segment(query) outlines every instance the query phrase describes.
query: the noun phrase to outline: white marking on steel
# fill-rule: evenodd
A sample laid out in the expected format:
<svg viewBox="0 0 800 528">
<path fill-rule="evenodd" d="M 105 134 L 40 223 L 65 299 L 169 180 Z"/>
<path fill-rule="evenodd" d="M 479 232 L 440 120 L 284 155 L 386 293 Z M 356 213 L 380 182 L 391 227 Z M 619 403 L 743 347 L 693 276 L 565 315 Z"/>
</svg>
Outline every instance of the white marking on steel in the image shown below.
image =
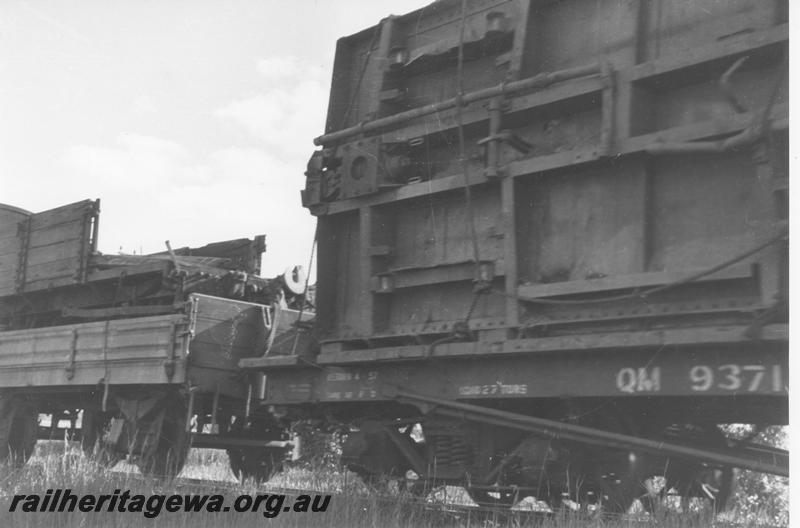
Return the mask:
<svg viewBox="0 0 800 528">
<path fill-rule="evenodd" d="M 640 367 L 636 368 L 630 367 L 622 368 L 617 374 L 616 379 L 616 386 L 619 391 L 627 393 L 644 392 L 657 392 L 661 390 L 660 377 L 660 367 L 654 367 L 649 370 L 645 367 Z"/>
<path fill-rule="evenodd" d="M 725 364 L 716 367 L 716 371 L 721 379 L 715 379 L 715 368 L 707 365 L 696 365 L 690 369 L 689 376 L 692 390 L 702 392 L 707 391 L 714 387 L 726 391 L 736 391 L 746 387 L 747 392 L 757 392 L 762 389 L 768 366 L 753 364 L 749 365 Z M 773 364 L 771 369 L 772 375 L 772 382 L 771 391 L 776 392 L 782 392 L 781 365 Z"/>
<path fill-rule="evenodd" d="M 718 384 L 718 388 L 725 390 L 738 390 L 741 386 L 741 367 L 735 364 L 726 364 L 718 367 L 719 372 L 724 375 L 726 381 Z"/>
<path fill-rule="evenodd" d="M 459 395 L 464 396 L 489 395 L 526 395 L 528 392 L 528 384 L 505 384 L 499 381 L 493 384 L 475 385 L 460 386 L 458 389 Z"/>
<path fill-rule="evenodd" d="M 695 365 L 690 371 L 689 375 L 693 385 L 690 387 L 695 391 L 706 391 L 710 389 L 713 383 L 713 372 L 710 367 L 703 365 Z"/>
</svg>

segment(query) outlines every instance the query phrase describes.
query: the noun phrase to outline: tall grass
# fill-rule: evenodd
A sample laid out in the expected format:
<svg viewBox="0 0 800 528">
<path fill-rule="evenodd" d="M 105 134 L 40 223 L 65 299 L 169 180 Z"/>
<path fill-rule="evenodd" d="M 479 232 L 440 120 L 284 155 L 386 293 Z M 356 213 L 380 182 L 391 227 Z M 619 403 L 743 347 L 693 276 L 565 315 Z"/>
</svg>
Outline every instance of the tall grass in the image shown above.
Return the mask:
<svg viewBox="0 0 800 528">
<path fill-rule="evenodd" d="M 639 517 L 609 519 L 587 517 L 565 511 L 552 514 L 511 511 L 481 512 L 473 508 L 452 505 L 470 503 L 461 489 L 449 487 L 430 494 L 426 501 L 399 493 L 375 493 L 353 474 L 330 465 L 312 470 L 289 468 L 266 484 L 252 482 L 238 483 L 229 468 L 227 457 L 223 451 L 197 449 L 192 451 L 181 477 L 208 480 L 201 482 L 181 480 L 166 482 L 143 478 L 134 467 L 122 462 L 110 471 L 85 457 L 77 446 L 61 442 L 40 442 L 34 455 L 24 468 L 4 472 L 0 489 L 0 527 L 119 527 L 138 526 L 205 528 L 258 526 L 372 528 L 416 527 L 429 528 L 520 528 L 530 526 L 546 528 L 649 526 L 664 528 L 690 528 L 710 525 L 709 518 L 673 515 L 658 519 Z M 75 495 L 112 493 L 115 489 L 130 490 L 132 494 L 219 494 L 225 496 L 226 504 L 231 504 L 237 495 L 276 492 L 286 489 L 312 490 L 333 494 L 329 509 L 323 513 L 283 513 L 272 519 L 265 518 L 261 512 L 179 513 L 162 512 L 157 518 L 147 519 L 140 513 L 95 512 L 89 513 L 40 513 L 8 512 L 12 495 L 40 493 L 57 488 L 70 488 Z M 715 525 L 721 527 L 737 525 L 716 520 Z M 288 492 L 287 505 L 293 500 L 292 493 Z"/>
</svg>

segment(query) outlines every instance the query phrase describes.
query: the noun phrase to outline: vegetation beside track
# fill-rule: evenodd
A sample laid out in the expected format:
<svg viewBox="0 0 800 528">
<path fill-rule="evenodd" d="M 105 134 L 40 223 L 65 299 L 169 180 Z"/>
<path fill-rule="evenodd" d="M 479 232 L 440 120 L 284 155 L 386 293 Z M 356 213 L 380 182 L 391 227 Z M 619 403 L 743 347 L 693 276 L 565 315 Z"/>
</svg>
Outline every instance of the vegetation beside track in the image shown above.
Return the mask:
<svg viewBox="0 0 800 528">
<path fill-rule="evenodd" d="M 122 462 L 111 470 L 105 469 L 83 455 L 77 445 L 60 442 L 39 442 L 36 453 L 24 468 L 4 473 L 0 487 L 0 526 L 34 528 L 78 526 L 87 528 L 141 526 L 209 528 L 220 526 L 243 527 L 253 526 L 387 528 L 411 526 L 425 528 L 519 528 L 533 526 L 545 528 L 622 527 L 692 528 L 712 525 L 722 528 L 745 526 L 787 526 L 788 518 L 774 517 L 774 504 L 760 515 L 749 515 L 746 519 L 734 510 L 743 522 L 735 522 L 734 516 L 721 516 L 712 522 L 704 512 L 689 514 L 669 512 L 657 520 L 643 515 L 631 515 L 621 519 L 582 515 L 567 511 L 554 514 L 531 511 L 532 501 L 510 511 L 477 509 L 459 488 L 442 488 L 434 491 L 424 500 L 396 492 L 378 492 L 365 486 L 358 477 L 331 464 L 320 463 L 312 469 L 302 464 L 288 468 L 265 485 L 252 482 L 239 483 L 229 469 L 227 457 L 223 451 L 194 449 L 180 479 L 164 482 L 143 478 L 133 466 Z M 139 494 L 222 494 L 229 501 L 241 494 L 273 493 L 298 494 L 300 490 L 333 494 L 330 509 L 324 513 L 286 513 L 269 520 L 258 513 L 163 513 L 154 520 L 135 513 L 8 513 L 10 498 L 17 493 L 41 493 L 54 488 L 68 488 L 77 494 L 108 494 L 117 489 L 127 489 Z"/>
</svg>

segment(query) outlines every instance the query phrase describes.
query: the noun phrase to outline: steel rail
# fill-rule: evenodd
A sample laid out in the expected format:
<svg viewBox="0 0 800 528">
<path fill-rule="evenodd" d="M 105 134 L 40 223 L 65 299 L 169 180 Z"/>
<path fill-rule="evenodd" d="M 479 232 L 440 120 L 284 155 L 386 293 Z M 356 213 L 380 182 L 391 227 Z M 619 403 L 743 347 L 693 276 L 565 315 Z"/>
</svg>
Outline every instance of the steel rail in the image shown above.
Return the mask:
<svg viewBox="0 0 800 528">
<path fill-rule="evenodd" d="M 550 437 L 620 449 L 630 449 L 659 454 L 666 454 L 682 458 L 736 467 L 774 475 L 788 477 L 788 453 L 770 453 L 772 462 L 768 462 L 744 457 L 745 452 L 738 456 L 733 448 L 727 452 L 692 447 L 659 440 L 654 440 L 546 419 L 540 418 L 419 394 L 394 388 L 392 396 L 398 400 L 410 403 L 417 402 L 436 406 L 433 412 L 453 417 L 458 417 L 526 431 Z"/>
<path fill-rule="evenodd" d="M 600 63 L 596 62 L 583 66 L 543 73 L 524 79 L 500 84 L 434 103 L 389 116 L 363 122 L 357 125 L 322 135 L 314 139 L 314 145 L 320 146 L 402 123 L 406 121 L 482 100 L 514 93 L 540 89 L 555 83 L 592 75 L 599 75 L 602 69 Z"/>
</svg>

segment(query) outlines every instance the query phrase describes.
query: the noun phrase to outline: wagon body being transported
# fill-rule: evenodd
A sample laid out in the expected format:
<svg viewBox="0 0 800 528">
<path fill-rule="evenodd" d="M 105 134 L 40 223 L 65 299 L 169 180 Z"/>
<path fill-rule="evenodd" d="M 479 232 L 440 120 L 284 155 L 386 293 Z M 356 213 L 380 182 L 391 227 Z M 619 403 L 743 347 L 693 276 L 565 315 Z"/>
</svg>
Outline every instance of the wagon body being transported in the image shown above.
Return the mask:
<svg viewBox="0 0 800 528">
<path fill-rule="evenodd" d="M 303 202 L 318 221 L 317 349 L 288 356 L 243 359 L 240 365 L 265 376 L 261 402 L 298 417 L 327 417 L 353 427 L 342 456 L 364 477 L 416 475 L 418 483 L 463 483 L 477 501 L 510 503 L 530 493 L 558 508 L 564 496 L 623 512 L 641 495 L 649 506 L 670 492 L 723 505 L 731 489 L 734 466 L 785 475 L 788 453 L 726 437 L 722 423 L 786 424 L 788 417 L 787 252 L 788 158 L 787 1 L 443 0 L 403 16 L 394 16 L 338 42 L 326 129 L 308 165 Z"/>
</svg>

